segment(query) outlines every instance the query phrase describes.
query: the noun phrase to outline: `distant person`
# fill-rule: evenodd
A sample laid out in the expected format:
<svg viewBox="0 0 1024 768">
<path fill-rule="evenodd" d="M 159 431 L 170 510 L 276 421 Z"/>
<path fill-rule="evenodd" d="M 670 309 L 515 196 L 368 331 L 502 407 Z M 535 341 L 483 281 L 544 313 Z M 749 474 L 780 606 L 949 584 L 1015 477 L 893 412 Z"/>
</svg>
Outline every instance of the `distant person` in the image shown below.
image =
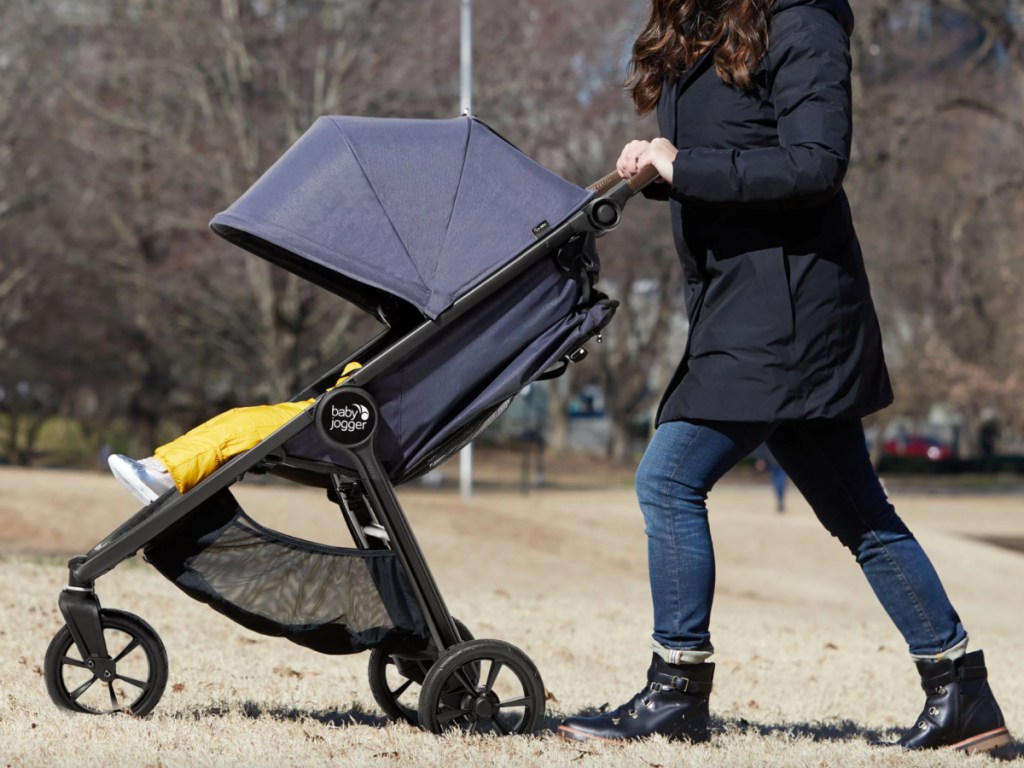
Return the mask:
<svg viewBox="0 0 1024 768">
<path fill-rule="evenodd" d="M 1000 435 L 999 423 L 993 413 L 986 413 L 978 430 L 978 443 L 982 466 L 985 471 L 994 471 L 996 467 L 996 449 Z"/>
<path fill-rule="evenodd" d="M 314 399 L 304 401 L 252 406 L 232 409 L 216 416 L 170 442 L 157 448 L 152 456 L 139 460 L 117 454 L 109 456 L 108 464 L 116 479 L 143 503 L 149 503 L 174 487 L 183 495 L 231 458 L 250 449 L 314 403 Z M 361 364 L 352 362 L 346 366 L 336 385 L 346 380 Z"/>
<path fill-rule="evenodd" d="M 105 468 L 111 455 L 113 455 L 113 448 L 107 443 L 103 443 L 99 448 L 97 454 L 98 465 Z"/>
<path fill-rule="evenodd" d="M 771 483 L 776 511 L 781 514 L 785 512 L 785 497 L 789 481 L 785 471 L 766 446 L 761 446 L 755 453 L 755 468 L 760 472 L 767 472 Z"/>
<path fill-rule="evenodd" d="M 558 728 L 561 736 L 581 740 L 620 741 L 654 736 L 704 741 L 710 737 L 708 704 L 714 675 L 710 623 L 716 571 L 705 499 L 720 477 L 764 442 L 826 527 L 855 556 L 873 590 L 906 641 L 926 695 L 924 710 L 898 742 L 907 749 L 947 747 L 971 751 L 989 750 L 1010 741 L 1004 720 L 989 685 L 982 651 L 967 652 L 967 634 L 925 552 L 889 503 L 869 460 L 861 418 L 890 404 L 892 395 L 867 277 L 842 183 L 850 156 L 852 131 L 849 38 L 854 19 L 847 0 L 652 0 L 649 20 L 633 46 L 631 93 L 640 114 L 656 110 L 661 137 L 627 143 L 616 166 L 625 179 L 652 165 L 661 177 L 650 196 L 665 198 L 684 275 L 689 324 L 687 348 L 660 406 L 656 429 L 637 472 L 637 491 L 646 526 L 654 624 L 652 661 L 642 690 L 620 707 L 592 717 L 571 717 Z M 800 696 L 798 690 L 775 691 L 780 698 Z"/>
<path fill-rule="evenodd" d="M 522 489 L 525 494 L 531 485 L 539 488 L 545 484 L 544 459 L 549 412 L 549 400 L 546 392 L 537 383 L 527 385 L 521 390 L 519 398 L 522 409 L 520 439 L 522 450 Z"/>
</svg>

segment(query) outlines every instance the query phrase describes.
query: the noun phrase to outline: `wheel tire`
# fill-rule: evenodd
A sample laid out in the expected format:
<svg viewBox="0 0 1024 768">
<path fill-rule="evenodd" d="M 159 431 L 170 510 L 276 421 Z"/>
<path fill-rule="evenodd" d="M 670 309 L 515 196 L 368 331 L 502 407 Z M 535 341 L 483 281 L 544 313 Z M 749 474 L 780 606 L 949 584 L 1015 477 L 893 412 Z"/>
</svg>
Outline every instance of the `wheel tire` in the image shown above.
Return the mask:
<svg viewBox="0 0 1024 768">
<path fill-rule="evenodd" d="M 523 734 L 534 732 L 542 720 L 545 709 L 545 690 L 538 670 L 526 654 L 516 647 L 501 641 L 484 639 L 465 642 L 446 650 L 430 668 L 421 687 L 418 710 L 421 727 L 434 733 L 457 729 L 472 733 Z"/>
<path fill-rule="evenodd" d="M 374 648 L 371 652 L 368 665 L 369 686 L 374 699 L 387 717 L 395 721 L 403 721 L 415 725 L 419 723 L 418 709 L 419 689 L 434 660 L 412 658 L 390 652 L 380 648 Z M 461 640 L 472 640 L 473 636 L 467 627 L 457 619 L 453 619 Z"/>
<path fill-rule="evenodd" d="M 160 700 L 168 680 L 168 663 L 165 649 L 157 634 L 146 622 L 131 613 L 110 609 L 100 609 L 100 621 L 108 651 L 115 662 L 115 670 L 109 680 L 101 679 L 99 671 L 95 673 L 88 668 L 77 647 L 67 626 L 62 627 L 53 638 L 47 650 L 44 662 L 44 675 L 49 696 L 57 706 L 73 711 L 94 714 L 107 714 L 122 712 L 141 717 L 149 714 Z"/>
<path fill-rule="evenodd" d="M 418 701 L 418 689 L 425 676 L 430 662 L 398 659 L 390 653 L 380 648 L 374 648 L 371 653 L 368 666 L 369 686 L 376 702 L 387 717 L 395 721 L 404 721 L 414 725 L 418 724 L 418 714 L 415 707 Z"/>
</svg>

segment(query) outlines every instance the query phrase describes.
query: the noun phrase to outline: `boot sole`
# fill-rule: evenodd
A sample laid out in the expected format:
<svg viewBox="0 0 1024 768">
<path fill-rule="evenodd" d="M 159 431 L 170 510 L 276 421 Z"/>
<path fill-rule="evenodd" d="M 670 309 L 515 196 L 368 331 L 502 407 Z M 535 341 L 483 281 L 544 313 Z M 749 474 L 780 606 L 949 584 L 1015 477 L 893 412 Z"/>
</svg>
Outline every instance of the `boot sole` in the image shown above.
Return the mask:
<svg viewBox="0 0 1024 768">
<path fill-rule="evenodd" d="M 613 739 L 600 736 L 583 731 L 577 730 L 569 726 L 561 725 L 557 729 L 556 734 L 563 739 L 582 742 L 591 741 L 597 741 L 605 743 L 623 745 L 634 742 L 647 737 L 637 737 L 630 739 Z M 710 737 L 700 738 L 694 738 L 678 736 L 674 737 L 669 736 L 669 740 L 688 742 L 694 744 L 706 743 L 710 741 Z"/>
<path fill-rule="evenodd" d="M 964 751 L 969 755 L 992 750 L 1009 744 L 1011 740 L 1007 727 L 997 729 L 983 733 L 949 746 L 948 748 L 957 751 Z"/>
</svg>

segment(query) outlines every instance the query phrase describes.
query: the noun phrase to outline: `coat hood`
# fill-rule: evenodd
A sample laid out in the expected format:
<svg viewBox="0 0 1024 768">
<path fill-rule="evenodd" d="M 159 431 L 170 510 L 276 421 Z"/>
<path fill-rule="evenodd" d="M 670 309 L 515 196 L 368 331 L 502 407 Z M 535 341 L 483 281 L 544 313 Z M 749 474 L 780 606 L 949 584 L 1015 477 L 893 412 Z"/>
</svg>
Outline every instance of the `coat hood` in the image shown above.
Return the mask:
<svg viewBox="0 0 1024 768">
<path fill-rule="evenodd" d="M 777 0 L 772 13 L 778 13 L 797 6 L 813 6 L 831 13 L 840 23 L 848 36 L 852 33 L 854 25 L 854 16 L 848 0 Z"/>
</svg>

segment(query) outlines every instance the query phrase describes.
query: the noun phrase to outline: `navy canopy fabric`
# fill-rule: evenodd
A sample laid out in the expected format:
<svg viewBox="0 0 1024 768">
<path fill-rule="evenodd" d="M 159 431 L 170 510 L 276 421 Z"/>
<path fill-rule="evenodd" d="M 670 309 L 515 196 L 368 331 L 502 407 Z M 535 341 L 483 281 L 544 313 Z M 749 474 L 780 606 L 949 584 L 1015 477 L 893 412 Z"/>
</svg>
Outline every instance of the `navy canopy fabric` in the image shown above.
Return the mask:
<svg viewBox="0 0 1024 768">
<path fill-rule="evenodd" d="M 581 206 L 592 193 L 558 177 L 533 161 L 476 119 L 426 120 L 323 116 L 231 207 L 214 217 L 210 226 L 218 233 L 266 257 L 265 246 L 254 247 L 252 237 L 268 243 L 301 266 L 304 261 L 406 300 L 431 319 L 536 240 L 532 230 L 544 221 L 554 227 Z"/>
</svg>

